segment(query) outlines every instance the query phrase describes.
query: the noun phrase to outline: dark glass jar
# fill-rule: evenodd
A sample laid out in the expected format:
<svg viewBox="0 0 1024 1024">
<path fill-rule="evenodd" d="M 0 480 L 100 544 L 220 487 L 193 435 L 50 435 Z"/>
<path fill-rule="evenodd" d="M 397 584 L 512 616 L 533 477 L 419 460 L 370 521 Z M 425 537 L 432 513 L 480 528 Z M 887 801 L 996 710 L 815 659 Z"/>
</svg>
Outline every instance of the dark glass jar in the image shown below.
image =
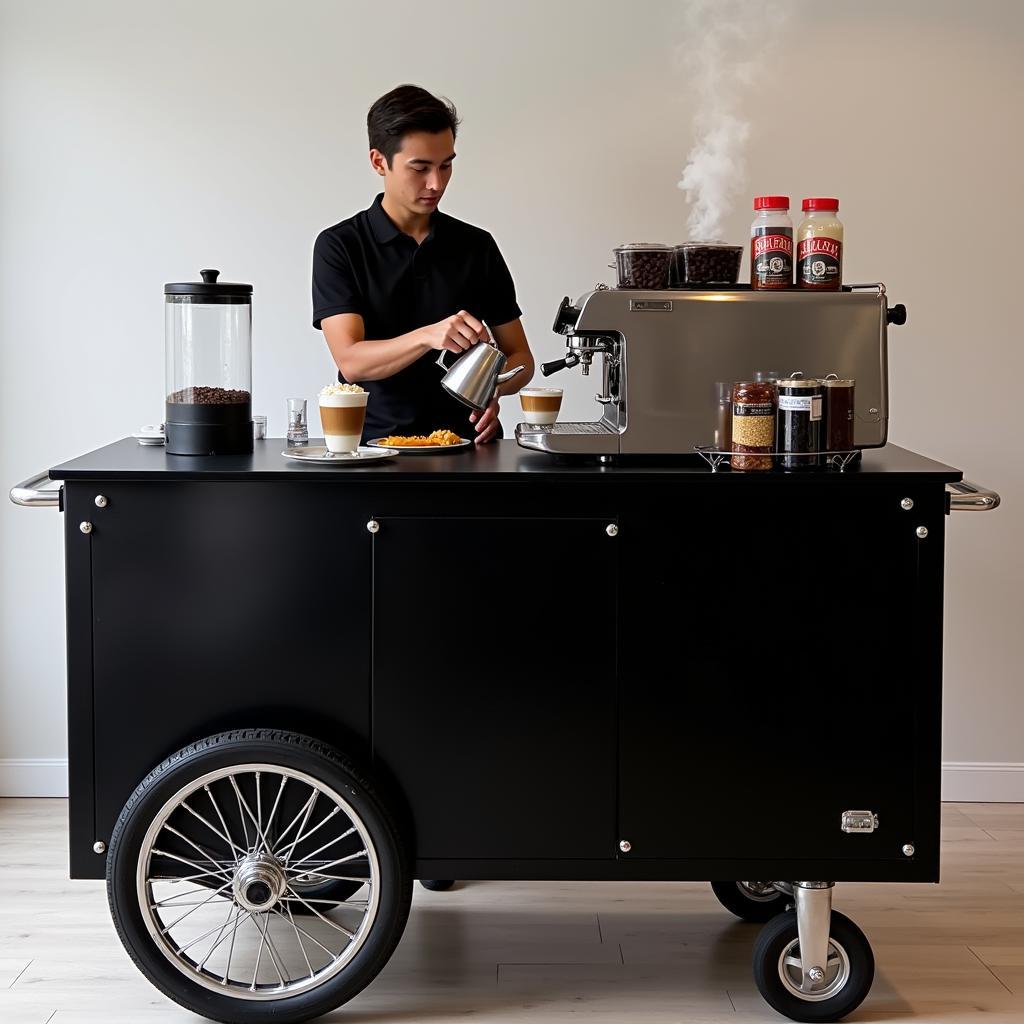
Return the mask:
<svg viewBox="0 0 1024 1024">
<path fill-rule="evenodd" d="M 844 452 L 852 450 L 854 446 L 855 408 L 855 379 L 838 379 L 832 374 L 822 381 L 824 391 L 825 438 L 824 443 L 825 450 L 832 452 Z"/>
<path fill-rule="evenodd" d="M 732 430 L 730 467 L 735 470 L 746 471 L 763 471 L 772 469 L 775 425 L 775 389 L 771 384 L 760 382 L 739 382 L 733 385 L 732 398 Z"/>
<path fill-rule="evenodd" d="M 823 389 L 820 380 L 792 377 L 778 381 L 777 448 L 782 469 L 789 472 L 813 469 L 820 465 L 823 401 Z"/>
</svg>

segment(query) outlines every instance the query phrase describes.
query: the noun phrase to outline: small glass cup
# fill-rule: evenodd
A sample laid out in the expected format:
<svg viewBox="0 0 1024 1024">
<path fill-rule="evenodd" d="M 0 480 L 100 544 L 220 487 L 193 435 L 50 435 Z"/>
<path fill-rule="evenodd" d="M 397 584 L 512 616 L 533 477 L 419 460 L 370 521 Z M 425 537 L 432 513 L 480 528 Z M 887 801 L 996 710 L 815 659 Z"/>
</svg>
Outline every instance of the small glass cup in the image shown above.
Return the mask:
<svg viewBox="0 0 1024 1024">
<path fill-rule="evenodd" d="M 558 388 L 526 387 L 519 391 L 520 401 L 525 422 L 534 425 L 553 425 L 557 420 L 563 396 L 563 390 Z"/>
<path fill-rule="evenodd" d="M 254 440 L 264 440 L 266 437 L 266 429 L 267 419 L 265 415 L 253 415 Z"/>
<path fill-rule="evenodd" d="M 288 446 L 303 445 L 308 443 L 309 436 L 308 431 L 307 400 L 299 398 L 288 398 L 287 402 L 288 424 L 286 437 Z"/>
</svg>

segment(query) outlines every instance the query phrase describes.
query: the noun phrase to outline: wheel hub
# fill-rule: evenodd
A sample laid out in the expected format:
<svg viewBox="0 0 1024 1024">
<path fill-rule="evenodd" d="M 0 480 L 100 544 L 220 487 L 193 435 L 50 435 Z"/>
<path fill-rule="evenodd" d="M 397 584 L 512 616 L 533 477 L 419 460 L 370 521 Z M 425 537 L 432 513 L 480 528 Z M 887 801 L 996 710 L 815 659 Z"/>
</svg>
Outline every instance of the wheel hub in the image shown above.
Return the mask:
<svg viewBox="0 0 1024 1024">
<path fill-rule="evenodd" d="M 267 911 L 276 904 L 285 891 L 286 883 L 286 876 L 283 868 L 276 858 L 267 853 L 248 854 L 240 863 L 235 870 L 232 888 L 235 900 L 245 910 L 255 913 Z"/>
</svg>

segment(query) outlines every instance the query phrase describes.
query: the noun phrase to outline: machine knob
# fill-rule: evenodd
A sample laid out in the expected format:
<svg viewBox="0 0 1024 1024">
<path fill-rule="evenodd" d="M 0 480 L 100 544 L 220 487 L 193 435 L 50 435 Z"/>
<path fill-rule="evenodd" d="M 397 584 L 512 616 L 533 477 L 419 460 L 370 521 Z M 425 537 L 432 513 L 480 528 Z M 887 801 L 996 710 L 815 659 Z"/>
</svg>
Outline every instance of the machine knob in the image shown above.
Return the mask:
<svg viewBox="0 0 1024 1024">
<path fill-rule="evenodd" d="M 887 310 L 887 323 L 895 325 L 904 325 L 907 320 L 907 311 L 904 304 L 897 304 Z"/>
</svg>

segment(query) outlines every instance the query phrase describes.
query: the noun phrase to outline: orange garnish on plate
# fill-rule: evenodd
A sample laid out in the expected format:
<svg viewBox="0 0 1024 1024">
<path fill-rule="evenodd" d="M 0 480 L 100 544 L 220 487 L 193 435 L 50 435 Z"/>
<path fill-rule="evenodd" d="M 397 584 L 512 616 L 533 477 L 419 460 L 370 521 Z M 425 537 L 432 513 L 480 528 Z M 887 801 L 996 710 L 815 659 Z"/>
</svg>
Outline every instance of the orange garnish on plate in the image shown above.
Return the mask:
<svg viewBox="0 0 1024 1024">
<path fill-rule="evenodd" d="M 457 434 L 447 429 L 439 429 L 434 431 L 429 435 L 415 435 L 411 436 L 393 435 L 381 439 L 380 444 L 393 447 L 419 447 L 452 446 L 462 443 L 463 439 Z"/>
</svg>

